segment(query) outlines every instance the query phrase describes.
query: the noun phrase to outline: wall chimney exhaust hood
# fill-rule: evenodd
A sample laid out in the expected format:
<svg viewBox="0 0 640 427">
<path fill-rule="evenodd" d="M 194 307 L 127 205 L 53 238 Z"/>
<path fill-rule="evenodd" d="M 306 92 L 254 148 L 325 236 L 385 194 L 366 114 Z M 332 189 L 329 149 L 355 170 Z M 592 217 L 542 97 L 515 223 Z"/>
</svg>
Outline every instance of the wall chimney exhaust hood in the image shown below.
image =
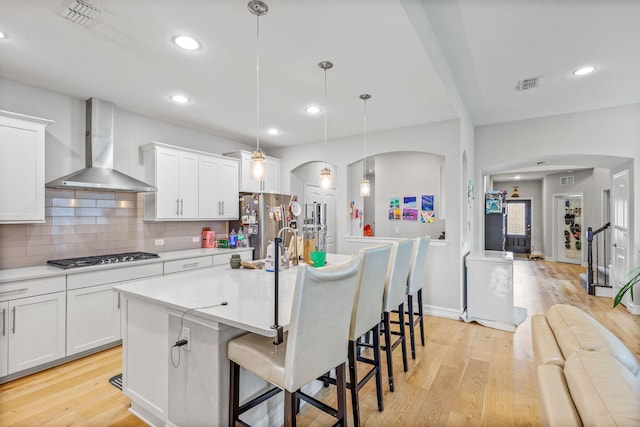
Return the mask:
<svg viewBox="0 0 640 427">
<path fill-rule="evenodd" d="M 114 150 L 113 145 L 113 103 L 96 98 L 88 98 L 86 102 L 86 135 L 85 139 L 86 155 L 86 168 L 49 182 L 45 186 L 49 188 L 95 190 L 126 192 L 153 192 L 158 191 L 155 187 L 113 169 Z"/>
</svg>

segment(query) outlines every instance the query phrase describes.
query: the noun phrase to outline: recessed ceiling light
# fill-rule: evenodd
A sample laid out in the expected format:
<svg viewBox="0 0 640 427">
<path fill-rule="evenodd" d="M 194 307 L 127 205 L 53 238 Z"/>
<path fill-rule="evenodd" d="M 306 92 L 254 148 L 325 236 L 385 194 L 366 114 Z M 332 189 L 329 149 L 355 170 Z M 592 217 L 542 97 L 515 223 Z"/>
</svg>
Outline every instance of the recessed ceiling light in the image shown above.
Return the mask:
<svg viewBox="0 0 640 427">
<path fill-rule="evenodd" d="M 271 128 L 267 130 L 267 133 L 271 135 L 276 135 L 280 133 L 279 129 Z"/>
<path fill-rule="evenodd" d="M 196 50 L 200 48 L 200 45 L 198 41 L 190 37 L 186 36 L 176 36 L 173 38 L 173 42 L 178 46 L 183 49 L 188 50 Z"/>
<path fill-rule="evenodd" d="M 310 106 L 306 107 L 305 111 L 310 114 L 317 114 L 321 111 L 320 107 L 316 106 Z"/>
<path fill-rule="evenodd" d="M 190 102 L 190 99 L 187 97 L 183 95 L 174 95 L 170 97 L 170 99 L 177 103 L 186 103 Z"/>
<path fill-rule="evenodd" d="M 576 70 L 573 73 L 573 75 L 580 76 L 586 75 L 591 73 L 596 70 L 596 67 L 594 66 L 587 66 Z"/>
<path fill-rule="evenodd" d="M 7 33 L 6 33 L 2 31 L 0 31 L 0 39 L 4 39 L 8 38 L 8 37 Z"/>
<path fill-rule="evenodd" d="M 513 178 L 516 180 L 520 180 L 521 178 L 521 176 L 519 175 L 517 175 Z"/>
</svg>

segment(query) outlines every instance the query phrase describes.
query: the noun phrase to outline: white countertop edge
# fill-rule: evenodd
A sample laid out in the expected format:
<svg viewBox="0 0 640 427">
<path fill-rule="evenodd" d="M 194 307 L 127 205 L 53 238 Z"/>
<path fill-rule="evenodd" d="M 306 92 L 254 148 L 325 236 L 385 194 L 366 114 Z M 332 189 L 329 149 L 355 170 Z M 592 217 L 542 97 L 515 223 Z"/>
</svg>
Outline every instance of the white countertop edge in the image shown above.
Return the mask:
<svg viewBox="0 0 640 427">
<path fill-rule="evenodd" d="M 363 243 L 380 244 L 393 243 L 399 241 L 407 239 L 405 238 L 383 237 L 375 237 L 353 236 L 345 236 L 344 238 L 346 242 L 353 243 Z M 439 246 L 443 247 L 448 246 L 448 241 L 444 240 L 434 239 L 432 238 L 430 242 L 430 246 Z"/>
<path fill-rule="evenodd" d="M 158 253 L 159 258 L 122 263 L 91 266 L 68 269 L 62 269 L 45 264 L 41 265 L 0 269 L 0 283 L 28 280 L 80 273 L 121 267 L 164 262 L 202 256 L 222 255 L 239 252 L 252 251 L 252 247 L 247 248 L 228 249 L 224 248 L 201 248 L 172 251 L 162 253 Z"/>
</svg>

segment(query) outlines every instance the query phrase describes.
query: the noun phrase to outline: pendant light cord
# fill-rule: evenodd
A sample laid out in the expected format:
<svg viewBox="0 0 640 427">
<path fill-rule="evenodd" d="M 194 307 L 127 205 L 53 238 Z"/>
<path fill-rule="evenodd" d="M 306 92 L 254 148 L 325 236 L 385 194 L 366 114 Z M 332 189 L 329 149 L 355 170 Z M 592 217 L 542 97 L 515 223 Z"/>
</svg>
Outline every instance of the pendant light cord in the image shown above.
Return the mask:
<svg viewBox="0 0 640 427">
<path fill-rule="evenodd" d="M 326 157 L 327 153 L 327 68 L 324 68 L 324 164 L 325 170 L 327 167 Z"/>
<path fill-rule="evenodd" d="M 256 44 L 256 151 L 260 150 L 259 142 L 260 128 L 260 52 L 260 28 L 259 24 L 260 14 L 257 14 L 256 17 L 257 22 L 256 25 L 256 33 L 257 37 Z"/>
<path fill-rule="evenodd" d="M 364 154 L 363 175 L 363 179 L 366 179 L 367 156 L 367 104 L 367 100 L 366 98 L 362 101 L 364 101 Z"/>
</svg>

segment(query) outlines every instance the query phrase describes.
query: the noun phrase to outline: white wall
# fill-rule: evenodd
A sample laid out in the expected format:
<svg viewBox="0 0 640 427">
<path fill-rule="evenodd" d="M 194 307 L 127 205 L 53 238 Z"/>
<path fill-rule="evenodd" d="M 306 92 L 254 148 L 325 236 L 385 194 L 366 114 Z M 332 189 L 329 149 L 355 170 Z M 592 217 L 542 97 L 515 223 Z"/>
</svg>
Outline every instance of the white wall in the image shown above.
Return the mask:
<svg viewBox="0 0 640 427">
<path fill-rule="evenodd" d="M 427 311 L 450 317 L 458 317 L 461 307 L 462 261 L 460 252 L 463 245 L 461 241 L 462 203 L 466 203 L 466 182 L 463 186 L 461 182 L 460 122 L 456 120 L 441 122 L 368 134 L 367 149 L 368 155 L 372 156 L 393 151 L 416 151 L 434 154 L 444 158 L 444 166 L 441 178 L 442 184 L 442 193 L 447 198 L 440 214 L 446 219 L 447 245 L 432 247 L 428 262 L 428 278 L 429 284 L 424 291 L 424 298 Z M 344 237 L 349 235 L 349 171 L 348 166 L 362 158 L 362 144 L 360 135 L 327 141 L 327 161 L 334 165 L 336 193 L 337 233 L 337 253 L 348 254 L 354 253 L 359 249 L 358 245 L 347 242 Z M 290 188 L 291 179 L 290 172 L 299 166 L 313 160 L 324 160 L 324 146 L 322 141 L 274 150 L 266 150 L 268 155 L 281 158 L 281 182 L 284 193 Z M 467 140 L 473 138 L 473 129 L 466 125 Z M 380 178 L 375 182 L 380 186 Z"/>
<path fill-rule="evenodd" d="M 0 109 L 53 120 L 55 122 L 47 127 L 45 141 L 45 180 L 49 181 L 85 167 L 85 100 L 26 85 L 10 80 L 0 78 Z M 157 120 L 119 109 L 116 104 L 114 112 L 114 167 L 120 171 L 144 181 L 144 168 L 138 147 L 154 141 L 200 150 L 217 154 L 243 149 L 252 149 L 252 147 L 230 140 Z"/>
<path fill-rule="evenodd" d="M 621 164 L 627 159 L 633 159 L 636 166 L 640 160 L 640 103 L 632 105 L 533 119 L 477 127 L 475 152 L 476 180 L 481 183 L 482 176 L 518 167 L 531 166 L 541 159 L 561 159 L 567 162 L 573 159 L 579 161 L 582 157 L 589 161 L 600 159 L 599 167 L 613 167 L 615 163 Z M 639 174 L 634 174 L 634 188 L 631 203 L 635 200 L 640 200 L 640 191 Z M 640 241 L 639 229 L 634 231 L 634 253 L 638 254 L 638 245 Z M 482 245 L 481 235 L 482 231 L 479 226 L 476 230 L 476 246 Z M 632 223 L 637 223 L 640 218 L 640 211 L 635 209 Z M 477 210 L 476 217 L 480 219 L 481 211 Z"/>
</svg>

